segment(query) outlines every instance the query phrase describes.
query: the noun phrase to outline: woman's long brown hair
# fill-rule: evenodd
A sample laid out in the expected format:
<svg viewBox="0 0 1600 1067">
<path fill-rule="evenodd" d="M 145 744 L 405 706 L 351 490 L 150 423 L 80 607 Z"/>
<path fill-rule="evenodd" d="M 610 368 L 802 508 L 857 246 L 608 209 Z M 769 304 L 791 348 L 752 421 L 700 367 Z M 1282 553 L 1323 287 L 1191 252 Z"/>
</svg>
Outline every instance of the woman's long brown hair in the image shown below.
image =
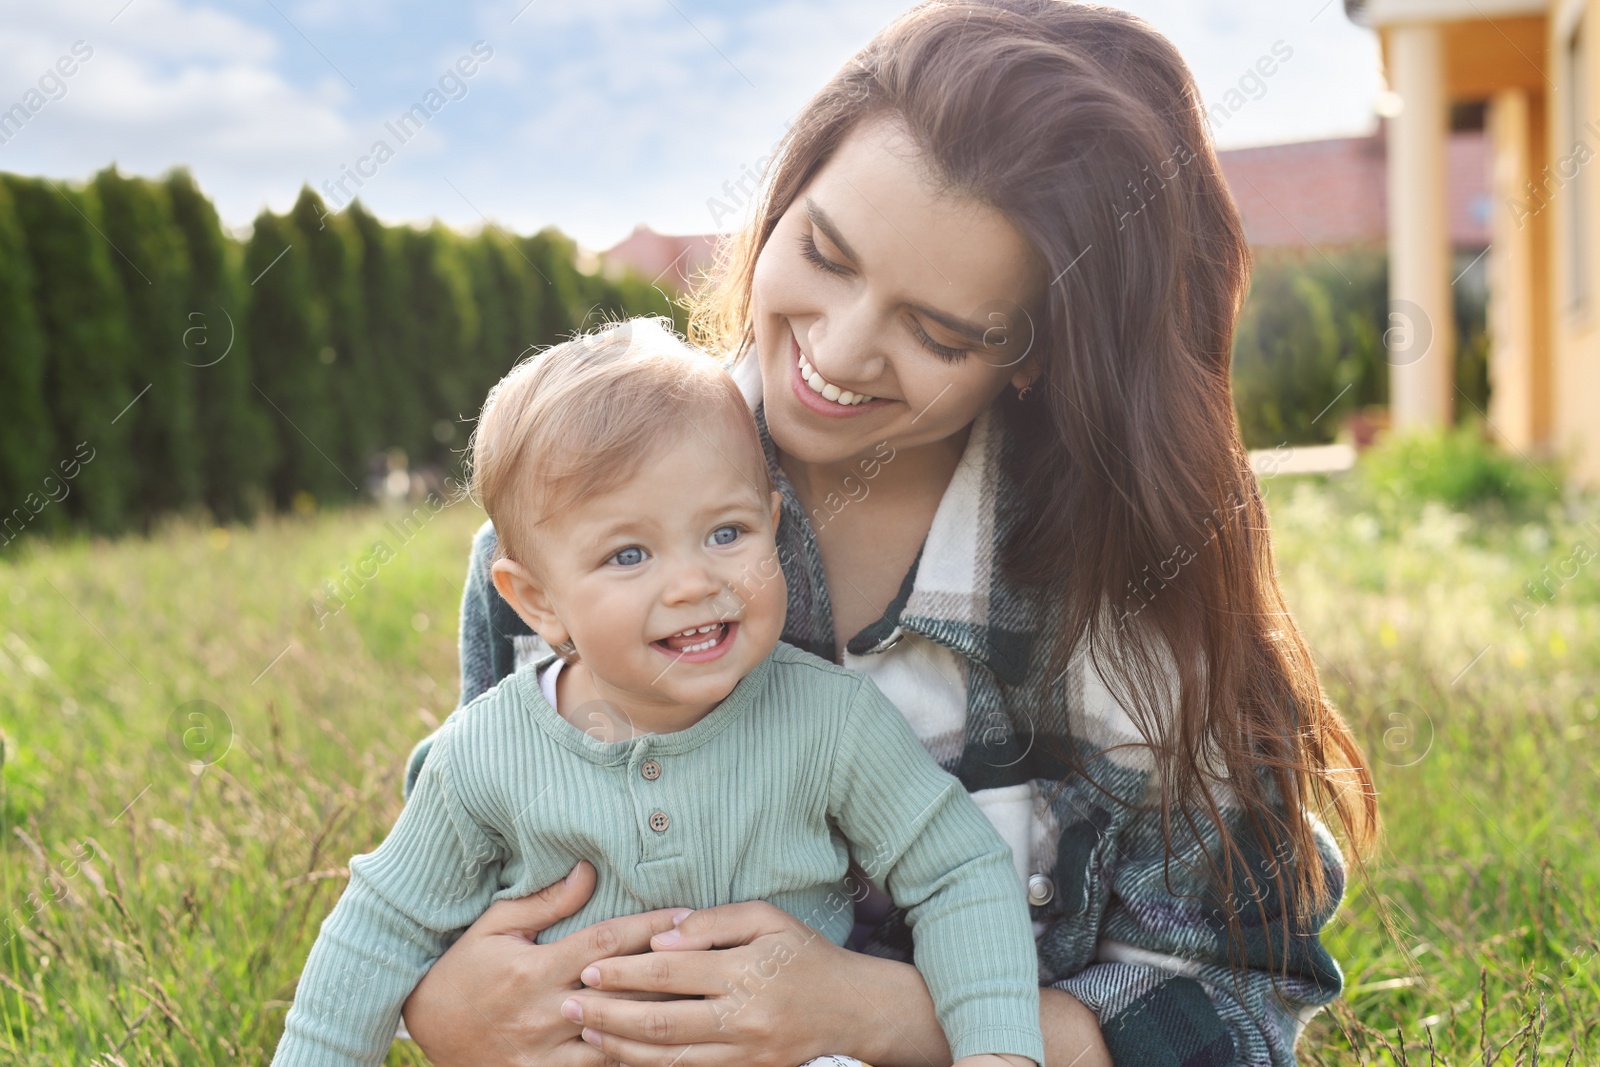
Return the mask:
<svg viewBox="0 0 1600 1067">
<path fill-rule="evenodd" d="M 1049 654 L 1049 678 L 1083 649 L 1131 716 L 1158 761 L 1163 832 L 1170 858 L 1174 832 L 1195 837 L 1207 821 L 1221 834 L 1221 855 L 1209 856 L 1235 950 L 1242 948 L 1239 915 L 1269 892 L 1290 918 L 1324 910 L 1342 886 L 1328 884 L 1308 813 L 1333 817 L 1353 858 L 1362 855 L 1378 834 L 1376 795 L 1360 746 L 1322 691 L 1309 649 L 1287 609 L 1277 581 L 1266 510 L 1237 427 L 1230 387 L 1230 345 L 1251 269 L 1242 224 L 1218 165 L 1193 77 L 1172 44 L 1142 21 L 1119 10 L 1048 0 L 925 3 L 887 27 L 810 101 L 786 134 L 750 226 L 728 243 L 693 316 L 698 338 L 723 351 L 742 351 L 754 340 L 749 298 L 755 261 L 779 219 L 847 134 L 868 116 L 893 115 L 903 123 L 947 187 L 995 207 L 1032 241 L 1052 281 L 1031 311 L 1041 375 L 1027 401 L 1006 401 L 1007 422 L 1029 447 L 1014 450 L 1015 473 L 1025 492 L 1027 518 L 1002 550 L 1010 579 L 1058 591 L 1064 624 Z M 1275 883 L 1240 897 L 1235 881 L 1254 872 Z M 1276 956 L 1288 962 L 1289 921 Z"/>
</svg>

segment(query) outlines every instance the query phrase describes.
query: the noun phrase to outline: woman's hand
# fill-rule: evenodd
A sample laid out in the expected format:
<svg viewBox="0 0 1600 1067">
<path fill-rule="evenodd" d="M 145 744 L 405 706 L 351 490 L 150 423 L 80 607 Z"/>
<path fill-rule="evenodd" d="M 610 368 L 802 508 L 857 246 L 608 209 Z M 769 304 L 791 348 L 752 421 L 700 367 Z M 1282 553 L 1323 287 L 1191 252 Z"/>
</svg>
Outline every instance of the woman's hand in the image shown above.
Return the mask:
<svg viewBox="0 0 1600 1067">
<path fill-rule="evenodd" d="M 583 1035 L 610 1059 L 636 1067 L 789 1067 L 828 1053 L 852 1055 L 880 1067 L 915 1064 L 948 1067 L 952 1059 L 924 982 L 911 965 L 855 953 L 838 946 L 777 907 L 757 900 L 696 911 L 651 941 L 652 953 L 601 959 L 581 972 L 586 991 L 566 998 L 562 1012 L 583 1026 Z M 604 998 L 603 992 L 638 991 L 702 996 L 706 999 L 644 1004 Z"/>
<path fill-rule="evenodd" d="M 546 946 L 533 942 L 539 931 L 576 912 L 592 895 L 596 878 L 593 866 L 582 860 L 566 879 L 525 898 L 497 902 L 437 961 L 407 999 L 402 1012 L 409 1032 L 436 1067 L 511 1067 L 603 1067 L 608 1062 L 602 1051 L 580 1040 L 580 1027 L 561 1017 L 560 1006 L 572 991 L 580 989 L 579 973 L 597 960 L 612 962 L 649 950 L 652 935 L 673 929 L 673 916 L 687 914 L 687 909 L 653 911 L 597 923 Z"/>
</svg>

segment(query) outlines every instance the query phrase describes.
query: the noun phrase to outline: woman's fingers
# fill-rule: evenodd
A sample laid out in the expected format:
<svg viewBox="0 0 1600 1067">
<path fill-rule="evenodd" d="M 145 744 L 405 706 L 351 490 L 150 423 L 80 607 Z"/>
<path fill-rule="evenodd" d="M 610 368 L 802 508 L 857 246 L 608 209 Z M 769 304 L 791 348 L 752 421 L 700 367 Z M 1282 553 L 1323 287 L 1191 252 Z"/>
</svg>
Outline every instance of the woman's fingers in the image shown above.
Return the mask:
<svg viewBox="0 0 1600 1067">
<path fill-rule="evenodd" d="M 472 933 L 482 936 L 519 934 L 531 941 L 540 932 L 557 921 L 574 913 L 586 903 L 594 888 L 596 877 L 594 867 L 587 861 L 580 861 L 566 878 L 553 883 L 525 897 L 496 901 L 470 927 Z"/>
<path fill-rule="evenodd" d="M 655 938 L 652 953 L 598 960 L 580 975 L 589 988 L 566 995 L 560 1004 L 563 1017 L 587 1031 L 589 1040 L 632 1067 L 677 1063 L 684 1067 L 787 1067 L 828 1051 L 851 1052 L 866 1047 L 865 1026 L 881 1028 L 887 1017 L 879 1005 L 863 1004 L 858 990 L 877 988 L 884 963 L 845 950 L 784 911 L 761 901 L 693 911 L 678 924 L 678 940 Z M 601 999 L 602 991 L 643 990 L 703 997 L 653 1005 Z M 920 977 L 916 977 L 916 994 L 928 997 Z M 863 1014 L 878 1016 L 863 1024 Z"/>
<path fill-rule="evenodd" d="M 580 1011 L 572 1011 L 568 1005 L 563 1006 L 564 1016 L 580 1015 L 583 1021 L 582 1040 L 602 1054 L 606 1061 L 626 1064 L 630 1067 L 710 1067 L 737 1062 L 753 1067 L 757 1066 L 733 1055 L 739 1050 L 707 1040 L 704 1019 L 707 1013 L 704 1001 L 642 1003 L 617 1000 L 596 996 L 575 997 L 570 999 L 583 1001 Z M 692 1007 L 701 1018 L 695 1026 L 683 1009 Z M 647 1034 L 643 1040 L 632 1035 Z"/>
<path fill-rule="evenodd" d="M 636 991 L 673 994 L 680 996 L 706 996 L 726 993 L 730 982 L 729 966 L 747 962 L 719 952 L 647 953 L 596 960 L 583 968 L 578 980 L 591 989 L 610 991 Z"/>
<path fill-rule="evenodd" d="M 774 906 L 757 901 L 693 911 L 672 928 L 655 935 L 648 944 L 658 951 L 599 959 L 584 967 L 578 978 L 589 988 L 608 990 L 635 990 L 691 996 L 727 995 L 733 986 L 764 982 L 820 934 Z"/>
<path fill-rule="evenodd" d="M 689 909 L 662 909 L 603 921 L 574 932 L 546 947 L 556 950 L 553 959 L 558 960 L 561 973 L 571 975 L 571 980 L 576 980 L 580 972 L 595 961 L 611 957 L 630 958 L 642 953 L 649 953 L 653 935 L 672 929 L 675 918 Z"/>
<path fill-rule="evenodd" d="M 748 945 L 758 938 L 769 934 L 796 933 L 805 941 L 816 932 L 781 909 L 764 901 L 748 901 L 692 911 L 671 929 L 657 934 L 649 944 L 652 949 L 660 951 L 700 950 Z"/>
<path fill-rule="evenodd" d="M 727 1061 L 711 1058 L 707 1049 L 699 1046 L 664 1046 L 647 1044 L 617 1037 L 596 1031 L 586 1031 L 584 1041 L 589 1042 L 587 1046 L 603 1057 L 605 1064 L 625 1064 L 629 1067 L 710 1067 Z"/>
<path fill-rule="evenodd" d="M 556 921 L 576 913 L 589 899 L 595 884 L 595 869 L 584 861 L 565 879 L 525 898 L 497 902 L 432 966 L 408 998 L 402 1010 L 409 1031 L 433 1064 L 445 1067 L 607 1067 L 602 1053 L 578 1039 L 579 1027 L 560 1016 L 559 1006 L 577 985 L 580 972 L 596 958 L 629 952 L 648 953 L 651 934 L 671 928 L 674 912 L 667 910 L 623 918 L 579 931 L 550 945 L 537 944 L 537 935 Z"/>
</svg>

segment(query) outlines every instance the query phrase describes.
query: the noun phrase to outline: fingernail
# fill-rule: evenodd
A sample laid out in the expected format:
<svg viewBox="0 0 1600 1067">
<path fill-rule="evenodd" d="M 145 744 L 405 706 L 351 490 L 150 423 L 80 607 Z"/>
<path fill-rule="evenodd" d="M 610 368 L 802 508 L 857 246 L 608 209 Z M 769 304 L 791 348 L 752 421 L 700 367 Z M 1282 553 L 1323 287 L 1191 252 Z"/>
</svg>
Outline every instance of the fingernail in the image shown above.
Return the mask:
<svg viewBox="0 0 1600 1067">
<path fill-rule="evenodd" d="M 564 885 L 571 885 L 575 880 L 579 871 L 579 866 L 576 864 L 569 874 L 564 880 Z"/>
<path fill-rule="evenodd" d="M 581 1036 L 584 1041 L 597 1046 L 600 1044 L 600 1036 L 597 1032 L 588 1028 L 583 1028 L 581 1032 Z"/>
<path fill-rule="evenodd" d="M 676 944 L 682 940 L 682 935 L 676 928 L 656 935 L 654 939 L 658 944 L 667 945 Z"/>
<path fill-rule="evenodd" d="M 601 975 L 597 966 L 591 965 L 582 970 L 580 977 L 584 984 L 592 987 L 598 986 L 601 980 Z"/>
<path fill-rule="evenodd" d="M 570 1021 L 577 1022 L 582 1022 L 582 1004 L 576 999 L 567 999 L 562 1004 L 560 1008 L 561 1014 Z"/>
<path fill-rule="evenodd" d="M 672 911 L 672 917 L 674 926 L 679 925 L 688 915 L 692 914 L 693 909 L 683 908 Z"/>
</svg>

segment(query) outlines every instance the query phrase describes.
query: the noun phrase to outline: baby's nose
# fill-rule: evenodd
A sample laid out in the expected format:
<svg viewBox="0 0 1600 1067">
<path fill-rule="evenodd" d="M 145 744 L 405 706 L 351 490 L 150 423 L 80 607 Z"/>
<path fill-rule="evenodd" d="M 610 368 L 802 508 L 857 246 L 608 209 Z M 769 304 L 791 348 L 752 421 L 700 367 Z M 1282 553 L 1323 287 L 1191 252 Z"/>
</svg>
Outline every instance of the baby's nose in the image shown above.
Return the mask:
<svg viewBox="0 0 1600 1067">
<path fill-rule="evenodd" d="M 676 568 L 667 586 L 666 595 L 669 601 L 678 603 L 699 601 L 716 595 L 724 589 L 726 584 L 709 565 L 703 562 L 683 563 Z"/>
</svg>

